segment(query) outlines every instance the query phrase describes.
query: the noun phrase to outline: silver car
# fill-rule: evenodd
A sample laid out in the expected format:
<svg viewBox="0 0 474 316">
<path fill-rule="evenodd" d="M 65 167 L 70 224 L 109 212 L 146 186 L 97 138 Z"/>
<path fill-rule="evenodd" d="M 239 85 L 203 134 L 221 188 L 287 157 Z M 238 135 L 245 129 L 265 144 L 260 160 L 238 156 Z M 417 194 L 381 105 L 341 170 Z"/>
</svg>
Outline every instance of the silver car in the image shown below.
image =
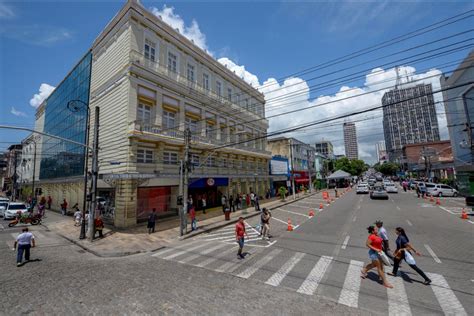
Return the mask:
<svg viewBox="0 0 474 316">
<path fill-rule="evenodd" d="M 371 199 L 383 199 L 388 200 L 389 198 L 388 194 L 387 193 L 382 186 L 376 185 L 378 186 L 375 186 L 373 191 L 371 191 L 370 196 Z"/>
<path fill-rule="evenodd" d="M 440 197 L 443 196 L 449 196 L 454 197 L 458 196 L 458 191 L 455 189 L 447 185 L 443 184 L 426 184 L 427 190 L 429 195 Z"/>
<path fill-rule="evenodd" d="M 385 182 L 384 187 L 387 193 L 398 193 L 398 189 L 397 186 L 393 183 L 386 183 Z"/>
</svg>

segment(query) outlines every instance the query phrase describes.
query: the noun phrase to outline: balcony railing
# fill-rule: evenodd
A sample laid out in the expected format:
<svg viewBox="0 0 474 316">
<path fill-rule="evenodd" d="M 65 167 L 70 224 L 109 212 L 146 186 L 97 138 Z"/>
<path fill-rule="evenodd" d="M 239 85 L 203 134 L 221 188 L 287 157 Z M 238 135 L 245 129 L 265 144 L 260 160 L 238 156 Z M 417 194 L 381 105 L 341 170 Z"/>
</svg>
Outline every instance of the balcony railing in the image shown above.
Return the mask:
<svg viewBox="0 0 474 316">
<path fill-rule="evenodd" d="M 186 77 L 179 74 L 169 69 L 165 66 L 156 61 L 152 61 L 139 52 L 134 50 L 132 50 L 130 54 L 130 62 L 135 63 L 142 65 L 151 70 L 167 77 L 182 84 L 183 85 L 209 97 L 221 104 L 227 105 L 232 113 L 247 113 L 252 116 L 256 116 L 260 119 L 262 116 L 252 111 L 247 110 L 241 106 L 222 97 L 218 95 L 210 89 L 206 89 L 196 82 L 188 80 Z"/>
</svg>

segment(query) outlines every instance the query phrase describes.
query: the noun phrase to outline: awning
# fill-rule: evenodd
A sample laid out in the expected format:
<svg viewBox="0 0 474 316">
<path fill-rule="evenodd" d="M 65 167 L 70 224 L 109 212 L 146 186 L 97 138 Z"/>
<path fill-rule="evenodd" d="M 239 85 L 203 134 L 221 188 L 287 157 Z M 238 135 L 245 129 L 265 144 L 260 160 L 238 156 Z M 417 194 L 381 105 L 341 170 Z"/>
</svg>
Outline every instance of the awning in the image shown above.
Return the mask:
<svg viewBox="0 0 474 316">
<path fill-rule="evenodd" d="M 309 179 L 307 178 L 302 179 L 300 178 L 296 178 L 295 181 L 295 183 L 301 184 L 302 183 L 309 183 Z"/>
</svg>

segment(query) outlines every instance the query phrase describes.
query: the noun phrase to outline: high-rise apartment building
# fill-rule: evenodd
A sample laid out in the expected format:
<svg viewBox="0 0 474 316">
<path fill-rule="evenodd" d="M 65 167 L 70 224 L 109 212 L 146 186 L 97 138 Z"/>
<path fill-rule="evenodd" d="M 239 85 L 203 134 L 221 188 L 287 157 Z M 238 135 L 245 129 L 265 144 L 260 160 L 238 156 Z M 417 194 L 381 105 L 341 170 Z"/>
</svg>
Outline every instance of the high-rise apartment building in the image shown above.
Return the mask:
<svg viewBox="0 0 474 316">
<path fill-rule="evenodd" d="M 355 123 L 351 122 L 345 122 L 343 125 L 344 142 L 345 150 L 345 154 L 348 159 L 358 159 L 358 148 L 357 139 L 356 128 Z"/>
<path fill-rule="evenodd" d="M 387 155 L 385 141 L 380 141 L 376 143 L 375 148 L 376 146 L 376 151 L 377 161 L 380 163 L 384 162 L 388 159 Z"/>
<path fill-rule="evenodd" d="M 111 209 L 103 215 L 117 227 L 131 226 L 146 219 L 150 210 L 155 208 L 159 216 L 176 216 L 178 212 L 177 198 L 179 194 L 180 160 L 184 160 L 185 147 L 184 133 L 187 128 L 191 131 L 189 160 L 192 165 L 189 182 L 189 192 L 199 210 L 198 197 L 206 196 L 208 207 L 220 205 L 221 195 L 255 192 L 263 196 L 269 187 L 269 161 L 272 154 L 266 150 L 266 139 L 259 137 L 267 134 L 268 122 L 265 118 L 265 99 L 261 93 L 188 39 L 145 8 L 136 0 L 129 0 L 114 17 L 96 39 L 88 52 L 42 105 L 38 109 L 37 120 L 46 132 L 81 142 L 85 142 L 87 110 L 89 108 L 91 126 L 95 118 L 95 106 L 100 108 L 98 193 Z M 43 143 L 41 159 L 40 184 L 45 195 L 51 195 L 55 208 L 65 197 L 70 205 L 77 203 L 82 206 L 84 179 L 84 148 L 59 142 L 49 141 Z M 92 144 L 93 135 L 92 127 L 88 138 Z"/>
<path fill-rule="evenodd" d="M 316 154 L 317 153 L 319 153 L 326 156 L 327 158 L 332 159 L 334 158 L 334 152 L 332 143 L 329 141 L 322 141 L 315 143 Z"/>
<path fill-rule="evenodd" d="M 440 141 L 438 124 L 431 84 L 420 84 L 418 85 L 404 88 L 398 87 L 385 93 L 382 99 L 383 111 L 383 121 L 384 135 L 387 153 L 391 162 L 403 162 L 403 153 L 402 149 L 404 145 Z"/>
</svg>

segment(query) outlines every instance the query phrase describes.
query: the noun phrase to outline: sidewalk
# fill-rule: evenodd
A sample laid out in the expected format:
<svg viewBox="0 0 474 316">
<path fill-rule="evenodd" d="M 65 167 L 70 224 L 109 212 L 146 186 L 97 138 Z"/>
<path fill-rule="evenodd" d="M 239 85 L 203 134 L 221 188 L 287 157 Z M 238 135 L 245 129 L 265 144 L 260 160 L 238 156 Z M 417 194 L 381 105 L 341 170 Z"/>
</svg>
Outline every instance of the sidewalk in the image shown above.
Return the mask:
<svg viewBox="0 0 474 316">
<path fill-rule="evenodd" d="M 105 237 L 101 239 L 97 239 L 92 242 L 86 239 L 82 240 L 79 239 L 80 231 L 80 227 L 75 227 L 73 217 L 67 216 L 63 216 L 53 211 L 47 211 L 47 218 L 43 221 L 43 226 L 63 237 L 87 251 L 99 257 L 115 257 L 126 256 L 141 253 L 152 252 L 167 246 L 169 244 L 176 241 L 193 237 L 197 235 L 235 223 L 240 216 L 247 218 L 261 214 L 256 212 L 253 207 L 231 213 L 231 220 L 225 222 L 221 207 L 208 210 L 204 215 L 200 210 L 196 216 L 197 220 L 198 229 L 190 233 L 190 222 L 188 218 L 188 233 L 180 238 L 179 218 L 174 218 L 158 221 L 156 225 L 156 232 L 152 234 L 147 233 L 146 223 L 127 229 L 116 229 L 112 230 L 106 227 L 103 232 Z M 260 204 L 260 208 L 265 207 L 271 209 L 295 202 L 290 195 L 284 202 L 276 198 L 271 199 Z M 313 194 L 301 194 L 295 199 L 298 200 L 320 193 L 315 191 Z"/>
</svg>

